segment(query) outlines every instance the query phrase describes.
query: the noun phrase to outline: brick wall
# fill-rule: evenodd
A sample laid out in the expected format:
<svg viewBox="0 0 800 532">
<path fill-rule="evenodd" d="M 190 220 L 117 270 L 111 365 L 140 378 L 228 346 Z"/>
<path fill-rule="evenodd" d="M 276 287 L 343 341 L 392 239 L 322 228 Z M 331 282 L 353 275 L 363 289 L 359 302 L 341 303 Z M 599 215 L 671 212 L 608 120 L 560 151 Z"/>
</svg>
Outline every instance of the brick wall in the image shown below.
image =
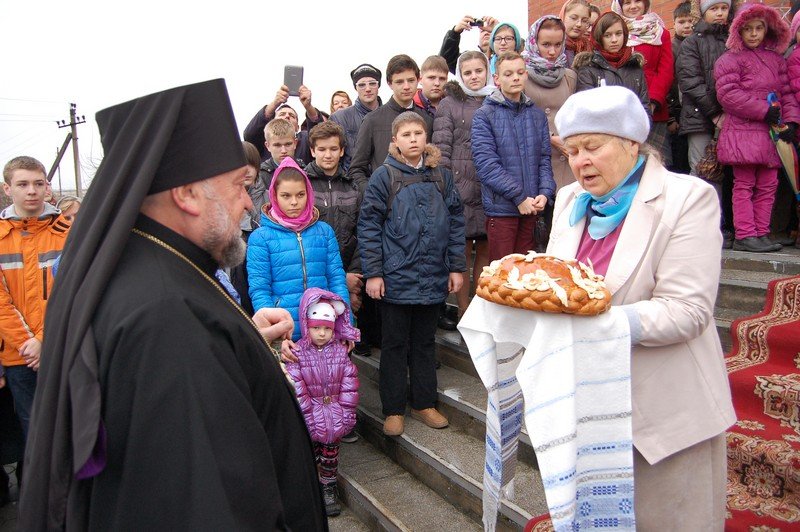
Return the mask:
<svg viewBox="0 0 800 532">
<path fill-rule="evenodd" d="M 528 0 L 528 26 L 544 14 L 558 14 L 562 6 L 566 0 Z M 672 29 L 672 10 L 683 0 L 651 0 L 651 9 L 657 12 L 663 19 L 670 30 Z M 765 0 L 763 3 L 779 8 L 783 8 L 782 13 L 787 11 L 791 4 L 789 0 Z M 610 10 L 611 0 L 601 0 L 593 2 L 603 11 Z"/>
</svg>

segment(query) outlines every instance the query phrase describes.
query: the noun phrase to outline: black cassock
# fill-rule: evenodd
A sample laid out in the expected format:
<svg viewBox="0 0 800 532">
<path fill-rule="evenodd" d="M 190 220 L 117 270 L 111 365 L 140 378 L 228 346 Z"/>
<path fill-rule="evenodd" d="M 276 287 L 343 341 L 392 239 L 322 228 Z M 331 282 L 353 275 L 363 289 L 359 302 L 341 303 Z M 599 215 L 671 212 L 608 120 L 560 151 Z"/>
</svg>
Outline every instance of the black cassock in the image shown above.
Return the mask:
<svg viewBox="0 0 800 532">
<path fill-rule="evenodd" d="M 258 529 L 327 530 L 311 444 L 299 407 L 281 369 L 252 323 L 226 296 L 214 278 L 216 264 L 208 254 L 174 232 L 142 216 L 136 226 L 174 249 L 133 232 L 98 306 L 92 325 L 98 349 L 104 425 L 107 436 L 107 463 L 105 469 L 90 481 L 89 520 L 90 529 L 117 530 L 227 530 Z"/>
</svg>

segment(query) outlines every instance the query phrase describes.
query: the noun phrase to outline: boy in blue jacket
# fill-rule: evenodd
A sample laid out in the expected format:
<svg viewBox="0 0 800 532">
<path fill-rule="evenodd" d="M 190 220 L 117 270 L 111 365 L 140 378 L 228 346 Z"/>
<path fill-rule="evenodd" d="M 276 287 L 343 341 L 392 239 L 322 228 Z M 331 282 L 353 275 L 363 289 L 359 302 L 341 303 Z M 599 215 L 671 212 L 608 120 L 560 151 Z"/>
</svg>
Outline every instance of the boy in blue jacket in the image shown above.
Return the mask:
<svg viewBox="0 0 800 532">
<path fill-rule="evenodd" d="M 517 52 L 504 52 L 498 56 L 495 66 L 494 82 L 497 88 L 474 114 L 471 133 L 473 161 L 482 185 L 482 201 L 485 213 L 490 260 L 495 260 L 512 253 L 525 253 L 535 249 L 534 229 L 537 217 L 549 202 L 553 202 L 556 188 L 552 173 L 550 136 L 547 118 L 523 92 L 528 73 L 524 59 Z"/>
<path fill-rule="evenodd" d="M 392 121 L 392 142 L 384 164 L 376 169 L 369 180 L 363 201 L 358 225 L 359 245 L 367 294 L 381 303 L 382 335 L 379 386 L 385 422 L 383 432 L 394 437 L 403 433 L 407 399 L 406 382 L 410 366 L 412 416 L 433 428 L 445 428 L 449 421 L 436 410 L 437 388 L 434 353 L 436 328 L 440 304 L 444 302 L 448 294 L 459 290 L 466 270 L 463 207 L 449 170 L 438 166 L 440 155 L 438 148 L 427 144 L 427 124 L 416 112 L 403 112 Z"/>
</svg>

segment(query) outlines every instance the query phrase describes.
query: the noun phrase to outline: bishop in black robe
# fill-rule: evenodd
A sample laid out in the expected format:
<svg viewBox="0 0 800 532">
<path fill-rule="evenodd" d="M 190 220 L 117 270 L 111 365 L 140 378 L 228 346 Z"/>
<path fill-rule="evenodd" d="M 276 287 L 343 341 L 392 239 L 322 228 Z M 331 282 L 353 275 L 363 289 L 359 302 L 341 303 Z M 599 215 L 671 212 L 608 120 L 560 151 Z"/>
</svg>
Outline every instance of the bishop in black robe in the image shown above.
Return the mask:
<svg viewBox="0 0 800 532">
<path fill-rule="evenodd" d="M 246 206 L 244 186 L 245 159 L 224 80 L 211 80 L 138 98 L 101 111 L 96 115 L 105 154 L 67 241 L 48 307 L 37 392 L 34 401 L 17 526 L 24 531 L 57 530 L 328 530 L 312 450 L 304 419 L 280 366 L 257 327 L 216 280 L 213 273 L 226 258 L 200 234 L 208 237 L 211 220 L 225 220 L 238 236 L 238 222 Z M 176 198 L 185 199 L 188 193 L 195 208 L 179 207 Z M 213 218 L 196 205 L 219 208 Z"/>
<path fill-rule="evenodd" d="M 326 526 L 318 491 L 307 488 L 318 486 L 311 445 L 299 407 L 278 363 L 250 320 L 213 277 L 218 265 L 205 251 L 163 226 L 142 215 L 123 253 L 92 321 L 97 346 L 104 421 L 107 438 L 107 466 L 91 481 L 89 528 L 101 530 L 272 530 L 276 529 L 319 530 Z"/>
</svg>

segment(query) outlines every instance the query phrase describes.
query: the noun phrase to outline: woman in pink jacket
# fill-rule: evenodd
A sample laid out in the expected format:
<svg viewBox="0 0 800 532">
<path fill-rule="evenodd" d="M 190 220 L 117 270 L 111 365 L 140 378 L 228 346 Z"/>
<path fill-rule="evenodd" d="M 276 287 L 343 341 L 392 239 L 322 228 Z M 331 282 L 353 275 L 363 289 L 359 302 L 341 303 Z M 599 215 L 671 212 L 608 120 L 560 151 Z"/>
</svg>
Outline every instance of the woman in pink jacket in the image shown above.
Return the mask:
<svg viewBox="0 0 800 532">
<path fill-rule="evenodd" d="M 781 121 L 789 126 L 780 136 L 785 140 L 793 140 L 800 118 L 800 109 L 790 86 L 786 62 L 781 54 L 790 42 L 789 26 L 782 20 L 776 9 L 760 4 L 748 4 L 738 12 L 732 23 L 727 43 L 728 50 L 716 62 L 714 72 L 718 100 L 726 114 L 719 139 L 717 152 L 720 163 L 732 165 L 734 174 L 733 197 L 734 249 L 755 252 L 778 251 L 782 246 L 770 238 L 770 218 L 778 182 L 777 171 L 782 165 L 775 146 L 769 134 L 771 126 Z M 780 107 L 770 105 L 767 100 L 771 92 L 779 98 Z"/>
<path fill-rule="evenodd" d="M 295 352 L 298 361 L 285 364 L 287 372 L 294 382 L 298 401 L 313 443 L 327 516 L 339 515 L 341 508 L 337 499 L 336 487 L 339 449 L 341 438 L 355 427 L 359 385 L 357 369 L 348 356 L 348 351 L 360 337 L 360 331 L 350 325 L 349 309 L 340 296 L 318 288 L 309 288 L 302 296 L 299 311 L 301 338 L 297 343 Z"/>
</svg>

